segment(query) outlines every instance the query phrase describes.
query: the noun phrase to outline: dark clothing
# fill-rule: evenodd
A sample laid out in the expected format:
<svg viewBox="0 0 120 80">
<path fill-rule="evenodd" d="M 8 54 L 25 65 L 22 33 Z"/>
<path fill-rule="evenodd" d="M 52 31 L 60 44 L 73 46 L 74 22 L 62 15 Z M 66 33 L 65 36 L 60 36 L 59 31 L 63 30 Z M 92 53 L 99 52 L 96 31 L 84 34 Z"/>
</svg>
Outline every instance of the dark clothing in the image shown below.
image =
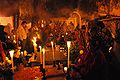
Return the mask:
<svg viewBox="0 0 120 80">
<path fill-rule="evenodd" d="M 0 25 L 0 40 L 3 42 L 7 41 L 6 40 L 6 35 L 7 35 L 4 31 L 4 26 Z"/>
<path fill-rule="evenodd" d="M 25 40 L 21 41 L 22 47 L 21 45 L 21 49 L 22 51 L 26 50 L 26 45 L 27 39 L 23 39 Z"/>
<path fill-rule="evenodd" d="M 120 28 L 118 27 L 116 27 L 116 42 L 120 44 Z"/>
</svg>

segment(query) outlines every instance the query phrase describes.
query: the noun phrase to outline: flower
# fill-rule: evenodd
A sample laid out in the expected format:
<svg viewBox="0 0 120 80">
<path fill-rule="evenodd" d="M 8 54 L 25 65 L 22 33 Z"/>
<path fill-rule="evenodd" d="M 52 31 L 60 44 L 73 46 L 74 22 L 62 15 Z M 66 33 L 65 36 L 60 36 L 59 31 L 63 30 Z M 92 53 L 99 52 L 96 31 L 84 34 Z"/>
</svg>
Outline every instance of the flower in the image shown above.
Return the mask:
<svg viewBox="0 0 120 80">
<path fill-rule="evenodd" d="M 35 76 L 36 77 L 42 78 L 42 71 L 41 73 L 39 68 L 24 68 L 24 66 L 20 65 L 19 67 L 19 71 L 14 74 L 14 80 L 34 80 Z"/>
</svg>

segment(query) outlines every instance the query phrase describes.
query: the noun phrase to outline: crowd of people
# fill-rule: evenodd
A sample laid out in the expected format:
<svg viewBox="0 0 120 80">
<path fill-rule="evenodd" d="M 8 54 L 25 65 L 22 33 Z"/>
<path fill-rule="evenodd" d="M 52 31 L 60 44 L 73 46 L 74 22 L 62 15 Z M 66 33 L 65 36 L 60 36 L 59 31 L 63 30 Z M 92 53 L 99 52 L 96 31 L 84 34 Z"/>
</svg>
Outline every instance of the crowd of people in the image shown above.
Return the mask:
<svg viewBox="0 0 120 80">
<path fill-rule="evenodd" d="M 63 47 L 63 45 L 65 45 L 65 36 L 67 36 L 66 38 L 69 39 L 73 40 L 74 44 L 74 45 L 78 45 L 78 50 L 80 50 L 74 53 L 78 53 L 76 57 L 77 57 L 75 61 L 74 61 L 76 65 L 74 68 L 77 69 L 78 73 L 81 75 L 84 80 L 112 80 L 116 77 L 118 78 L 117 74 L 118 76 L 119 72 L 118 74 L 117 72 L 115 77 L 114 76 L 110 77 L 112 79 L 109 79 L 108 75 L 109 76 L 112 75 L 112 70 L 116 70 L 115 69 L 114 63 L 117 62 L 119 63 L 116 58 L 115 59 L 114 53 L 112 50 L 114 47 L 114 42 L 120 44 L 120 27 L 119 22 L 116 26 L 116 33 L 115 38 L 113 38 L 112 33 L 105 25 L 103 22 L 104 21 L 90 21 L 88 26 L 84 25 L 80 28 L 78 23 L 78 25 L 74 31 L 68 31 L 70 32 L 64 35 L 61 34 L 59 40 L 59 45 Z M 0 25 L 0 61 L 3 62 L 4 62 L 5 58 L 6 57 L 8 52 L 6 52 L 7 50 L 16 48 L 16 44 L 10 41 L 9 38 L 10 40 L 9 36 L 14 36 L 12 35 L 16 34 L 18 45 L 19 46 L 21 46 L 21 50 L 23 51 L 29 49 L 28 52 L 31 53 L 33 52 L 33 46 L 30 38 L 32 34 L 31 30 L 32 28 L 27 26 L 27 22 L 25 21 L 24 20 L 18 28 L 17 29 L 15 34 L 12 30 L 8 31 L 10 29 L 5 28 L 4 30 L 4 26 Z M 83 50 L 83 53 L 78 54 L 80 53 L 78 52 L 82 50 Z M 53 34 L 52 37 L 56 34 L 51 33 Z M 116 71 L 118 72 L 119 70 L 118 68 Z M 73 37 L 75 39 L 70 39 Z M 56 28 L 55 32 L 57 30 Z M 7 27 L 9 28 L 8 25 Z M 108 73 L 111 72 L 110 74 Z"/>
<path fill-rule="evenodd" d="M 89 27 L 88 27 L 89 29 L 87 33 L 88 33 L 88 44 L 89 44 L 86 50 L 85 46 L 84 49 L 81 49 L 85 52 L 82 54 L 81 53 L 77 59 L 77 62 L 75 64 L 77 65 L 73 66 L 73 70 L 74 68 L 76 73 L 77 71 L 79 75 L 84 80 L 109 80 L 120 79 L 119 74 L 120 68 L 119 68 L 115 66 L 119 66 L 120 64 L 119 60 L 117 59 L 115 54 L 116 54 L 116 51 L 113 51 L 115 42 L 119 45 L 119 42 L 116 41 L 118 41 L 120 32 L 119 31 L 118 24 L 116 27 L 116 33 L 115 38 L 113 38 L 112 33 L 105 25 L 103 22 L 104 21 L 93 21 L 89 23 Z M 119 55 L 119 54 L 117 55 L 118 57 Z M 74 77 L 76 77 L 75 75 Z"/>
</svg>

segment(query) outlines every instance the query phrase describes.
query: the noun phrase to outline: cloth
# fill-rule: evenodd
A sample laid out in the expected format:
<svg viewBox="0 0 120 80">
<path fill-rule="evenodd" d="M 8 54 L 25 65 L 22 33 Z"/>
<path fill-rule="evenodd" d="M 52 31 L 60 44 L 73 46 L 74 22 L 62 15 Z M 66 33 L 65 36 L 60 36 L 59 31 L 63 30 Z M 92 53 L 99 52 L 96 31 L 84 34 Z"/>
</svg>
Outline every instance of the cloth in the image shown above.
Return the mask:
<svg viewBox="0 0 120 80">
<path fill-rule="evenodd" d="M 21 48 L 22 51 L 26 50 L 26 48 L 27 44 L 26 46 L 27 39 L 23 39 L 23 41 L 21 41 L 21 45 L 22 43 Z"/>
<path fill-rule="evenodd" d="M 26 50 L 26 46 L 28 45 L 26 45 L 28 34 L 29 31 L 28 31 L 30 27 L 28 26 L 24 26 L 24 28 L 21 24 L 21 26 L 19 26 L 17 30 L 17 36 L 19 41 L 20 39 L 22 47 L 22 51 Z"/>
<path fill-rule="evenodd" d="M 27 38 L 27 30 L 26 30 L 21 26 L 19 26 L 17 30 L 17 35 L 19 40 L 24 41 L 22 40 Z"/>
<path fill-rule="evenodd" d="M 6 56 L 3 49 L 1 40 L 0 43 L 0 52 L 2 56 L 4 62 L 6 60 Z"/>
</svg>

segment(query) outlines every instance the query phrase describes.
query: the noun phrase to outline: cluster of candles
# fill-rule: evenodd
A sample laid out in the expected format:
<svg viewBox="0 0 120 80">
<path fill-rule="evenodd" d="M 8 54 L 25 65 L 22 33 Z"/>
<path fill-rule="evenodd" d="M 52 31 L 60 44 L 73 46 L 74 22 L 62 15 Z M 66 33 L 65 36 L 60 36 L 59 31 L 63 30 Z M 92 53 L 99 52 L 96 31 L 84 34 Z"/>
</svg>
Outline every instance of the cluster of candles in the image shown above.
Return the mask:
<svg viewBox="0 0 120 80">
<path fill-rule="evenodd" d="M 40 48 L 40 63 L 42 63 L 43 64 L 43 67 L 45 69 L 45 48 L 42 48 L 41 46 L 38 47 Z M 68 47 L 68 66 L 67 66 L 69 68 L 70 65 L 70 45 L 71 45 L 71 41 L 67 41 L 67 47 Z M 11 61 L 12 62 L 12 69 L 14 73 L 14 62 L 13 62 L 14 50 L 12 50 L 8 52 L 10 53 Z M 52 45 L 52 52 L 53 52 L 53 60 L 55 60 L 55 56 L 54 55 L 56 54 L 54 53 L 54 44 L 53 41 L 51 41 L 51 45 Z M 37 44 L 36 44 L 36 38 L 34 37 L 34 39 L 32 41 L 33 41 L 34 48 L 36 50 Z M 42 56 L 42 53 L 43 53 L 43 56 Z M 23 53 L 22 53 L 23 54 Z M 43 58 L 42 58 L 43 57 Z"/>
<path fill-rule="evenodd" d="M 13 43 L 16 43 L 16 35 L 13 35 Z M 12 37 L 8 36 L 6 37 L 9 39 Z"/>
<path fill-rule="evenodd" d="M 42 48 L 40 45 L 39 48 L 40 49 L 40 62 L 42 64 L 43 63 L 43 68 L 45 68 L 45 48 Z M 37 52 L 37 44 L 36 45 L 37 37 L 33 37 L 32 43 L 33 42 L 33 46 L 34 46 L 34 53 L 36 53 Z M 43 52 L 43 56 L 42 56 L 42 52 Z M 42 58 L 42 57 L 44 57 Z M 42 60 L 43 59 L 43 60 Z"/>
<path fill-rule="evenodd" d="M 40 49 L 40 62 L 42 64 L 43 63 L 43 68 L 45 68 L 45 48 L 42 49 L 42 47 L 41 46 L 39 46 L 39 49 Z M 70 45 L 71 45 L 71 41 L 67 41 L 67 47 L 68 47 L 68 69 L 70 64 Z M 36 52 L 37 49 L 36 48 L 37 48 L 37 44 L 36 44 L 36 37 L 33 37 L 32 43 L 33 42 L 34 50 Z M 53 62 L 55 60 L 55 53 L 54 53 L 54 42 L 53 41 L 51 41 L 51 45 L 52 45 Z M 42 56 L 42 52 L 43 52 L 43 56 Z M 43 58 L 42 58 L 43 57 Z"/>
<path fill-rule="evenodd" d="M 40 46 L 39 45 L 40 51 L 40 61 L 41 65 L 43 61 L 43 69 L 44 67 L 45 69 L 45 48 L 43 48 Z M 54 53 L 54 49 L 53 44 L 54 46 L 53 42 L 51 42 L 53 53 L 53 60 L 55 60 Z M 42 51 L 43 53 L 43 60 L 42 59 Z"/>
</svg>

